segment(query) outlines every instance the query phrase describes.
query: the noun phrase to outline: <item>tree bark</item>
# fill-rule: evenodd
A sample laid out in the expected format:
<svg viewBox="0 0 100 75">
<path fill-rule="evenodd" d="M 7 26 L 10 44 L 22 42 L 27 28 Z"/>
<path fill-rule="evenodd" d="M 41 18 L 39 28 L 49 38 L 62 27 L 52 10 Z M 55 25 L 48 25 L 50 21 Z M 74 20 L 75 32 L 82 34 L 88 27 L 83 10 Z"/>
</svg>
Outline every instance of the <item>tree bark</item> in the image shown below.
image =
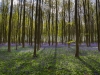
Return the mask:
<svg viewBox="0 0 100 75">
<path fill-rule="evenodd" d="M 9 23 L 9 27 L 8 36 L 8 52 L 11 52 L 11 28 L 12 22 L 11 24 L 12 20 L 12 16 L 13 6 L 13 0 L 11 0 L 11 4 L 10 11 Z"/>
<path fill-rule="evenodd" d="M 79 28 L 78 30 L 79 27 L 77 21 L 77 0 L 75 0 L 75 20 L 76 32 L 76 50 L 75 57 L 79 57 L 79 30 L 78 32 Z"/>
</svg>

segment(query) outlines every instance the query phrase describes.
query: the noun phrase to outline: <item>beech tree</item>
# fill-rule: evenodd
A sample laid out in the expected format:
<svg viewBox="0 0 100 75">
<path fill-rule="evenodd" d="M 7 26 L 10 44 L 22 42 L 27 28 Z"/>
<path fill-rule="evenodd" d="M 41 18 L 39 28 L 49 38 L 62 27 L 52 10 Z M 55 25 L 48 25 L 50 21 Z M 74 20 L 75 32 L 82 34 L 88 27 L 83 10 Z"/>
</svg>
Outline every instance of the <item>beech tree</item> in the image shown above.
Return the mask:
<svg viewBox="0 0 100 75">
<path fill-rule="evenodd" d="M 22 46 L 24 49 L 25 45 L 25 8 L 26 0 L 23 1 L 24 6 L 23 11 L 23 18 L 22 31 Z"/>
<path fill-rule="evenodd" d="M 12 22 L 11 24 L 12 20 L 12 16 L 13 6 L 13 0 L 11 0 L 10 13 L 9 21 L 9 25 L 8 38 L 8 52 L 11 52 L 11 28 Z"/>
<path fill-rule="evenodd" d="M 56 46 L 57 48 L 57 43 L 58 31 L 58 1 L 56 0 L 56 24 L 55 22 L 56 26 L 56 31 L 55 38 Z"/>
<path fill-rule="evenodd" d="M 79 57 L 79 30 L 78 32 L 79 28 L 78 30 L 79 27 L 77 21 L 77 0 L 75 0 L 75 20 L 76 32 L 76 50 L 75 57 Z"/>
<path fill-rule="evenodd" d="M 97 27 L 97 31 L 98 39 L 97 37 L 98 41 L 98 49 L 100 52 L 100 32 L 99 27 L 100 29 L 99 22 L 100 11 L 98 11 L 99 7 L 99 0 L 96 0 L 96 19 Z"/>
<path fill-rule="evenodd" d="M 37 27 L 38 15 L 38 2 L 40 1 L 37 0 L 36 3 L 36 9 L 35 22 L 35 31 L 34 44 L 34 50 L 33 57 L 36 57 L 37 43 Z"/>
</svg>

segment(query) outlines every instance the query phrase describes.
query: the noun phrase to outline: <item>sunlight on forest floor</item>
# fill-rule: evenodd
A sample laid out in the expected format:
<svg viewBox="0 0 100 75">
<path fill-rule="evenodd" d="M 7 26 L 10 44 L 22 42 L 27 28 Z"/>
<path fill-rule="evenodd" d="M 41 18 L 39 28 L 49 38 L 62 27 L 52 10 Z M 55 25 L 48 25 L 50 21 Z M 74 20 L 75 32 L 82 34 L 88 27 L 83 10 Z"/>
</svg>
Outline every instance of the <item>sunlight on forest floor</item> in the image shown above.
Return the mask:
<svg viewBox="0 0 100 75">
<path fill-rule="evenodd" d="M 19 46 L 17 51 L 16 52 L 15 47 L 12 47 L 12 52 L 10 53 L 7 52 L 7 47 L 4 46 L 0 48 L 0 75 L 100 75 L 100 54 L 97 50 L 97 47 L 90 48 L 84 47 L 80 47 L 80 58 L 76 58 L 74 57 L 75 53 L 75 46 L 70 47 L 72 48 L 63 47 L 55 49 L 56 48 L 41 48 L 37 53 L 38 57 L 33 59 L 32 57 L 33 53 L 33 47 L 28 46 L 24 48 L 23 48 L 20 46 Z M 86 49 L 90 49 L 91 50 L 86 50 Z"/>
</svg>

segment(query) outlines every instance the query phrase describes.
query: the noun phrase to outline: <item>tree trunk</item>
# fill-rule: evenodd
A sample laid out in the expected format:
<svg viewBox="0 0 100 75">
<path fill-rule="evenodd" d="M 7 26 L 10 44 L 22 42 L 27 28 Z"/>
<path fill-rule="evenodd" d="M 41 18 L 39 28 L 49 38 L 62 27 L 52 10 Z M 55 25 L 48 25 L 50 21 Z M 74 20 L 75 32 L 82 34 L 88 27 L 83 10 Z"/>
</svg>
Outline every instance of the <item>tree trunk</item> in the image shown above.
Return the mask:
<svg viewBox="0 0 100 75">
<path fill-rule="evenodd" d="M 23 20 L 22 33 L 22 46 L 24 49 L 25 45 L 25 6 L 26 0 L 24 0 L 24 4 L 23 13 Z"/>
<path fill-rule="evenodd" d="M 8 52 L 11 52 L 11 28 L 12 22 L 11 24 L 12 20 L 12 16 L 13 6 L 13 0 L 11 0 L 11 4 L 10 11 L 9 23 L 9 27 L 8 36 Z"/>
<path fill-rule="evenodd" d="M 77 0 L 75 0 L 75 20 L 76 32 L 76 50 L 75 57 L 79 57 L 79 30 L 78 32 L 79 28 L 78 30 L 79 27 L 77 21 Z"/>
</svg>

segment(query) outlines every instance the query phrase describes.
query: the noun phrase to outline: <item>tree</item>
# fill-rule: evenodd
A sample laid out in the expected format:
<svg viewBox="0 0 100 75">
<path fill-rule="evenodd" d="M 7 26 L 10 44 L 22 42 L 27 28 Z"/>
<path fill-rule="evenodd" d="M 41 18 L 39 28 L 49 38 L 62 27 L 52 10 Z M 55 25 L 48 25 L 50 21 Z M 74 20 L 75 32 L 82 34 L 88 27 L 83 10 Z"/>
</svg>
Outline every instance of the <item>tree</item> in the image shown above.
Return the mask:
<svg viewBox="0 0 100 75">
<path fill-rule="evenodd" d="M 79 27 L 77 21 L 77 0 L 75 0 L 75 20 L 76 32 L 76 50 L 75 57 L 79 57 L 79 30 L 78 32 L 79 28 L 78 30 Z"/>
<path fill-rule="evenodd" d="M 54 11 L 53 4 L 53 0 L 51 4 L 52 4 L 52 46 L 54 42 L 54 39 L 53 41 L 54 38 L 54 16 L 53 9 Z"/>
<path fill-rule="evenodd" d="M 32 0 L 32 7 L 31 11 L 32 9 L 31 13 L 32 12 L 31 16 L 32 14 L 31 19 L 31 47 L 33 42 L 32 40 L 33 38 L 33 14 L 34 4 L 34 0 Z"/>
<path fill-rule="evenodd" d="M 37 42 L 37 27 L 38 15 L 38 2 L 40 1 L 37 0 L 36 3 L 36 9 L 35 22 L 35 31 L 34 44 L 34 50 L 33 57 L 36 57 L 36 53 L 37 47 L 36 48 Z"/>
<path fill-rule="evenodd" d="M 98 20 L 99 22 L 98 18 L 99 20 L 98 16 L 100 16 L 100 14 L 99 14 L 98 13 L 98 2 L 100 1 L 96 0 L 96 19 L 97 27 L 97 31 L 98 39 L 97 37 L 98 41 L 98 49 L 100 52 L 100 33 L 99 26 L 100 28 L 99 23 Z M 100 13 L 100 10 L 99 12 Z"/>
<path fill-rule="evenodd" d="M 57 48 L 57 43 L 58 31 L 58 1 L 56 0 L 56 34 L 55 39 L 56 45 L 55 45 Z"/>
<path fill-rule="evenodd" d="M 50 46 L 50 28 L 51 30 L 50 26 L 50 22 L 51 18 L 50 19 L 51 13 L 51 0 L 49 0 L 49 8 L 50 8 L 48 12 L 48 36 L 49 40 L 48 38 L 48 43 Z"/>
<path fill-rule="evenodd" d="M 9 26 L 8 39 L 8 52 L 11 52 L 11 28 L 12 22 L 11 24 L 12 20 L 12 16 L 13 6 L 13 0 L 11 0 L 10 13 L 9 22 Z"/>
<path fill-rule="evenodd" d="M 22 32 L 22 46 L 24 49 L 25 45 L 25 6 L 26 0 L 24 0 L 24 4 L 23 2 L 24 6 L 23 11 L 23 19 Z"/>
<path fill-rule="evenodd" d="M 19 25 L 18 36 L 18 40 L 20 46 L 21 41 L 20 37 L 21 38 L 20 30 L 22 25 L 22 20 L 21 22 L 22 18 L 22 0 L 21 1 L 19 0 L 19 2 L 20 6 L 19 4 L 20 9 L 18 10 L 20 10 L 19 17 Z"/>
<path fill-rule="evenodd" d="M 37 26 L 38 24 L 37 29 L 37 42 L 38 46 L 37 44 L 37 50 L 41 49 L 40 48 L 41 35 L 41 16 L 42 18 L 41 12 L 42 14 L 41 7 L 41 0 L 39 0 L 39 5 L 38 10 L 39 11 L 38 14 Z"/>
<path fill-rule="evenodd" d="M 70 42 L 70 0 L 68 0 L 68 9 L 69 19 L 68 30 L 68 42 Z M 70 43 L 68 43 L 68 47 L 70 47 Z"/>
</svg>

